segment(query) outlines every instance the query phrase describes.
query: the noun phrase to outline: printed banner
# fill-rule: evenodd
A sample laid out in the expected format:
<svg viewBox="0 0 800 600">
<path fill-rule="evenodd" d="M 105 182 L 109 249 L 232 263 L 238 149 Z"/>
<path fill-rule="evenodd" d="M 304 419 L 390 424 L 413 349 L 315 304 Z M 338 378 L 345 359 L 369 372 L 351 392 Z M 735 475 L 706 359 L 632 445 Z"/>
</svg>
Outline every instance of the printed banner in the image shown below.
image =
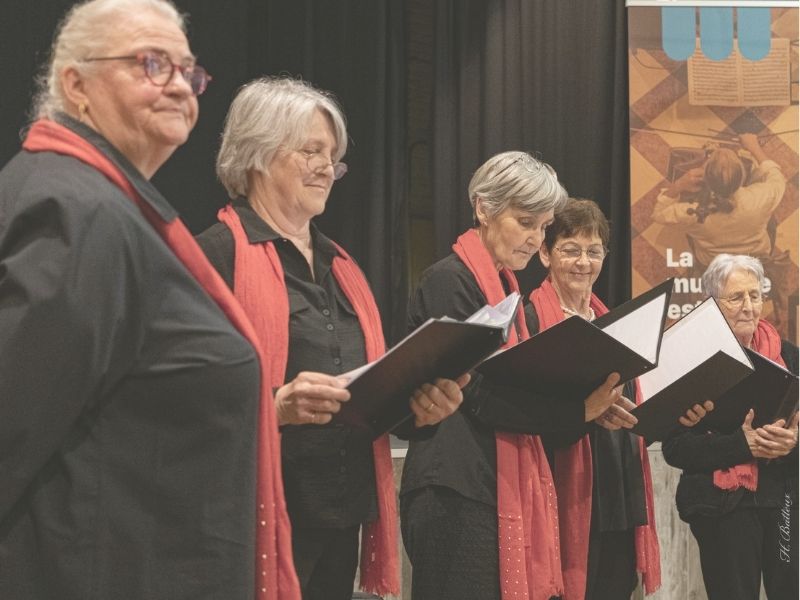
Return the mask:
<svg viewBox="0 0 800 600">
<path fill-rule="evenodd" d="M 768 279 L 762 316 L 772 322 L 786 339 L 798 343 L 798 8 L 668 7 L 635 7 L 628 8 L 632 240 L 632 280 L 634 297 L 671 276 L 677 277 L 669 315 L 671 321 L 690 311 L 704 296 L 700 279 L 709 262 L 720 253 L 747 254 L 761 259 Z"/>
</svg>

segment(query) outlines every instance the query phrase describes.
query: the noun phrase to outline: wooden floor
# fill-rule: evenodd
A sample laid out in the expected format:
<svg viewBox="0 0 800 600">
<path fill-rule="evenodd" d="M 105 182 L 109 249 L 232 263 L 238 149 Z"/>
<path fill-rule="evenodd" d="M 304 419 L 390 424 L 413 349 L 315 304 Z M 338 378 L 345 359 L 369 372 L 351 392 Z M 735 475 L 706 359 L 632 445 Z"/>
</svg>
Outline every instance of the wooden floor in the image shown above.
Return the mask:
<svg viewBox="0 0 800 600">
<path fill-rule="evenodd" d="M 654 497 L 656 512 L 656 523 L 660 541 L 662 576 L 662 587 L 657 593 L 647 596 L 648 600 L 707 600 L 702 580 L 696 543 L 689 530 L 688 525 L 679 519 L 674 501 L 674 495 L 680 472 L 664 463 L 659 443 L 654 443 L 649 449 L 654 491 Z M 387 597 L 387 600 L 410 600 L 411 567 L 403 551 L 402 583 L 403 587 L 400 597 Z M 403 458 L 397 455 L 394 460 L 395 480 L 399 486 Z M 640 587 L 631 598 L 640 600 L 645 597 Z M 762 589 L 761 600 L 767 599 Z M 403 453 L 395 451 L 396 455 Z"/>
</svg>

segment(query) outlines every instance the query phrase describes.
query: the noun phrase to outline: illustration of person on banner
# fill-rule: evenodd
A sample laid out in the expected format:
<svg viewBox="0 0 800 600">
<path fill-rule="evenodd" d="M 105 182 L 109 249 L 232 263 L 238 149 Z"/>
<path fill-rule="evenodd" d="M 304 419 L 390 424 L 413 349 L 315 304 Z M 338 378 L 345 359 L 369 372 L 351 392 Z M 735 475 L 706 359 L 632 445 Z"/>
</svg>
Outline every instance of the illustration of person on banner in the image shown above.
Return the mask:
<svg viewBox="0 0 800 600">
<path fill-rule="evenodd" d="M 783 288 L 789 281 L 792 270 L 788 251 L 778 249 L 775 244 L 776 226 L 773 214 L 783 197 L 786 189 L 786 179 L 779 165 L 768 157 L 754 133 L 741 133 L 738 139 L 742 149 L 749 153 L 742 155 L 725 146 L 709 149 L 706 157 L 699 166 L 687 169 L 678 176 L 680 165 L 675 169 L 676 175 L 673 182 L 659 194 L 652 215 L 653 222 L 677 228 L 685 233 L 693 256 L 693 274 L 702 274 L 715 256 L 725 253 L 750 255 L 760 259 L 764 265 L 770 281 L 781 282 Z M 779 321 L 785 317 L 786 302 L 777 292 L 773 296 L 774 320 Z"/>
</svg>

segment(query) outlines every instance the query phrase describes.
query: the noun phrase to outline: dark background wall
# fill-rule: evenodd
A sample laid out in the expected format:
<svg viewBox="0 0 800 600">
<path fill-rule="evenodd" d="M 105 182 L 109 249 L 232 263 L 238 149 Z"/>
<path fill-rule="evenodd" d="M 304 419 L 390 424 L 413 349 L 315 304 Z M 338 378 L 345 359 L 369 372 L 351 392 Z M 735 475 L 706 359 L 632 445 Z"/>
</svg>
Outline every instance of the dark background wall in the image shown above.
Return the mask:
<svg viewBox="0 0 800 600">
<path fill-rule="evenodd" d="M 345 158 L 351 170 L 335 187 L 319 225 L 358 259 L 373 286 L 391 338 L 401 335 L 407 295 L 420 271 L 446 253 L 456 234 L 470 224 L 466 187 L 471 172 L 493 153 L 511 149 L 535 151 L 555 168 L 570 193 L 596 199 L 613 223 L 612 252 L 596 289 L 612 305 L 629 296 L 629 258 L 626 35 L 624 1 L 592 2 L 577 0 L 327 0 L 175 0 L 178 8 L 189 13 L 190 45 L 214 79 L 200 102 L 201 117 L 188 143 L 178 150 L 153 180 L 196 233 L 210 225 L 227 196 L 215 178 L 213 164 L 225 112 L 238 86 L 257 76 L 283 74 L 301 77 L 337 95 L 347 116 L 351 145 Z M 18 150 L 21 131 L 26 124 L 35 73 L 45 61 L 56 24 L 73 0 L 3 0 L 0 10 L 0 73 L 4 85 L 0 110 L 0 165 Z M 520 276 L 524 288 L 531 288 L 542 274 L 533 266 Z"/>
</svg>

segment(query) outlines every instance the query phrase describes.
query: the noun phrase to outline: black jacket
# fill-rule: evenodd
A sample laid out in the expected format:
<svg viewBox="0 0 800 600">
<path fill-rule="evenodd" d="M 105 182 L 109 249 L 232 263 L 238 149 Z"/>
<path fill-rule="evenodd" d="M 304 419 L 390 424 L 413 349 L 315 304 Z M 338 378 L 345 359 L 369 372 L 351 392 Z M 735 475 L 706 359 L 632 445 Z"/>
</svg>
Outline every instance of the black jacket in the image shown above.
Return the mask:
<svg viewBox="0 0 800 600">
<path fill-rule="evenodd" d="M 743 431 L 739 428 L 732 433 L 719 433 L 684 428 L 661 444 L 666 463 L 683 470 L 676 493 L 676 503 L 681 519 L 688 522 L 699 517 L 716 516 L 738 508 L 753 507 L 780 507 L 784 505 L 785 494 L 789 494 L 793 505 L 797 506 L 798 494 L 798 451 L 796 447 L 788 456 L 770 461 L 759 460 L 759 481 L 756 493 L 742 488 L 731 491 L 723 490 L 713 485 L 713 472 L 750 461 L 752 457 Z M 798 369 L 798 348 L 787 341 L 783 341 L 781 354 L 789 370 L 797 375 Z"/>
<path fill-rule="evenodd" d="M 4 600 L 142 600 L 251 600 L 254 596 L 256 438 L 260 377 L 256 354 L 127 197 L 101 173 L 76 159 L 47 152 L 20 152 L 0 173 L 0 476 L 0 597 Z M 71 119 L 66 123 L 120 166 L 150 206 L 169 222 L 178 216 L 161 195 L 101 137 Z"/>
</svg>

